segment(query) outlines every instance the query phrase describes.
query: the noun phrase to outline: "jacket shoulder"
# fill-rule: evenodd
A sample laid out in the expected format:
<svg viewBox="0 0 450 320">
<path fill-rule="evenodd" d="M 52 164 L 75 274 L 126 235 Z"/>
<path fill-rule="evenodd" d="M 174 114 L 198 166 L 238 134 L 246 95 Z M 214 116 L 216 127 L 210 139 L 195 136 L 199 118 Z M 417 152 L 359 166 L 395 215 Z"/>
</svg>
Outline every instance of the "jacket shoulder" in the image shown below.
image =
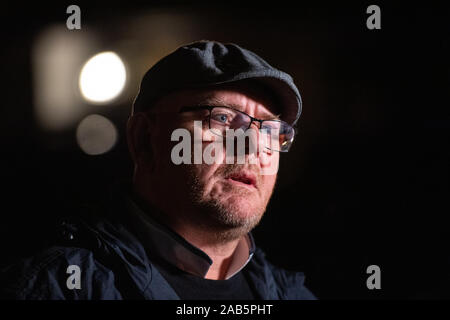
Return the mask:
<svg viewBox="0 0 450 320">
<path fill-rule="evenodd" d="M 0 280 L 0 297 L 4 299 L 33 300 L 51 299 L 49 300 L 84 299 L 117 298 L 118 292 L 113 290 L 114 278 L 113 273 L 100 263 L 94 256 L 93 252 L 85 248 L 58 246 L 52 246 L 41 251 L 30 257 L 25 258 L 4 268 Z M 103 288 L 111 288 L 107 291 L 101 289 Z M 80 284 L 74 287 L 75 282 Z"/>
<path fill-rule="evenodd" d="M 254 263 L 260 271 L 264 278 L 266 285 L 271 293 L 270 297 L 283 300 L 314 300 L 318 299 L 314 295 L 305 285 L 305 275 L 303 272 L 291 271 L 276 266 L 269 262 L 264 252 L 259 248 L 257 248 L 254 255 Z"/>
</svg>

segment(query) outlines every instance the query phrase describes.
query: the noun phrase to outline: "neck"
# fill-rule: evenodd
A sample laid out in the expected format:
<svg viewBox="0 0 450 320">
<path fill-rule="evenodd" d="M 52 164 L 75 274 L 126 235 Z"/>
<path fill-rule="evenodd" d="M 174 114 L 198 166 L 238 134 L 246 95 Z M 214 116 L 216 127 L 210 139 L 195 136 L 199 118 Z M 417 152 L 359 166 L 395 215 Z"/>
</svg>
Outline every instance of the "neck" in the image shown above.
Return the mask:
<svg viewBox="0 0 450 320">
<path fill-rule="evenodd" d="M 217 234 L 214 232 L 205 232 L 203 228 L 193 227 L 185 224 L 181 225 L 175 224 L 171 224 L 170 227 L 176 232 L 189 242 L 207 254 L 211 258 L 213 263 L 205 276 L 206 279 L 219 280 L 225 279 L 235 251 L 238 244 L 241 239 L 232 239 L 224 241 L 217 238 Z"/>
</svg>

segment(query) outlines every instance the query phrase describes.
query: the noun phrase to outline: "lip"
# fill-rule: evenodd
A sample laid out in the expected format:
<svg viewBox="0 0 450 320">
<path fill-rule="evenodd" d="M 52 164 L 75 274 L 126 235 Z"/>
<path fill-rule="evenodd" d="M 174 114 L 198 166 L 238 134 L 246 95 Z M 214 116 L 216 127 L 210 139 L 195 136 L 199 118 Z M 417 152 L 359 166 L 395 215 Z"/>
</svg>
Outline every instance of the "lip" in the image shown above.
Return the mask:
<svg viewBox="0 0 450 320">
<path fill-rule="evenodd" d="M 238 185 L 245 186 L 251 188 L 257 188 L 256 177 L 253 173 L 245 171 L 240 171 L 242 172 L 238 172 L 228 175 L 225 179 L 229 182 Z"/>
</svg>

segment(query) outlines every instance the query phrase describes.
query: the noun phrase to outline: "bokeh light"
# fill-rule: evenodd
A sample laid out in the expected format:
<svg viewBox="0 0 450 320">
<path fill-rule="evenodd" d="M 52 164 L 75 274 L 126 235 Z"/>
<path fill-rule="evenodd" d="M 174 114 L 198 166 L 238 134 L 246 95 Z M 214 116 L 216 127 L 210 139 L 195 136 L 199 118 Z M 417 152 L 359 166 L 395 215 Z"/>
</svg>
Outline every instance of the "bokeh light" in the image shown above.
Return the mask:
<svg viewBox="0 0 450 320">
<path fill-rule="evenodd" d="M 91 114 L 83 119 L 78 125 L 76 133 L 76 137 L 78 144 L 82 151 L 89 155 L 99 155 L 108 152 L 115 144 L 118 136 L 116 127 L 110 120 L 103 116 L 96 114 Z"/>
<path fill-rule="evenodd" d="M 111 101 L 121 93 L 125 85 L 126 79 L 126 69 L 124 64 L 120 57 L 115 53 L 110 51 L 97 54 L 88 60 L 81 70 L 79 81 L 79 85 L 82 96 L 88 101 L 96 103 L 103 103 Z"/>
</svg>

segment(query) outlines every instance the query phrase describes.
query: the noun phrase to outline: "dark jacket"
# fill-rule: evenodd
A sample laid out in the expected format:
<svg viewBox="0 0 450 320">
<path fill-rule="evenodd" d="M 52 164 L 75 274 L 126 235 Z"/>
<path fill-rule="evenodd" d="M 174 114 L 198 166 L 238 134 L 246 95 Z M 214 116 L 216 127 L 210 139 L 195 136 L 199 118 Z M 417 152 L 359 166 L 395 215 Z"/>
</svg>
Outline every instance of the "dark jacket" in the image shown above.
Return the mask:
<svg viewBox="0 0 450 320">
<path fill-rule="evenodd" d="M 175 292 L 153 264 L 151 253 L 147 252 L 140 241 L 121 219 L 98 218 L 93 221 L 78 220 L 61 222 L 59 231 L 60 237 L 55 245 L 3 270 L 0 279 L 0 298 L 7 299 L 180 299 Z M 314 295 L 304 286 L 304 273 L 291 272 L 278 268 L 269 263 L 260 249 L 256 249 L 254 256 L 243 270 L 251 286 L 259 299 L 315 299 Z M 66 269 L 71 265 L 78 265 L 81 271 L 81 289 L 68 289 L 66 282 L 70 275 Z"/>
</svg>

